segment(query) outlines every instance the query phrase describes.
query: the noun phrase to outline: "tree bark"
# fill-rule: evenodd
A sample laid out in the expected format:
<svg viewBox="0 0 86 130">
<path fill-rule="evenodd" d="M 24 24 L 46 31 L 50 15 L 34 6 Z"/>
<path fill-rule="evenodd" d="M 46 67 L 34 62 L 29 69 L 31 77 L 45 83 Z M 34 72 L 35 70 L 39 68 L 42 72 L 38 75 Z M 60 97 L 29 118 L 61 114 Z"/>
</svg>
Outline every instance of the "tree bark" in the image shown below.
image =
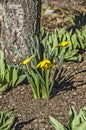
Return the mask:
<svg viewBox="0 0 86 130">
<path fill-rule="evenodd" d="M 3 17 L 2 21 L 1 38 L 1 47 L 3 51 L 4 49 L 5 55 L 6 57 L 12 61 L 13 61 L 13 59 L 17 60 L 17 56 L 9 49 L 10 45 L 14 45 L 19 49 L 21 50 L 23 54 L 25 53 L 25 49 L 22 43 L 23 39 L 28 36 L 28 33 L 31 34 L 35 35 L 36 33 L 38 36 L 40 29 L 40 19 L 41 13 L 40 9 L 41 5 L 41 0 L 4 0 L 2 1 Z M 28 37 L 28 44 L 30 44 L 30 40 Z"/>
</svg>

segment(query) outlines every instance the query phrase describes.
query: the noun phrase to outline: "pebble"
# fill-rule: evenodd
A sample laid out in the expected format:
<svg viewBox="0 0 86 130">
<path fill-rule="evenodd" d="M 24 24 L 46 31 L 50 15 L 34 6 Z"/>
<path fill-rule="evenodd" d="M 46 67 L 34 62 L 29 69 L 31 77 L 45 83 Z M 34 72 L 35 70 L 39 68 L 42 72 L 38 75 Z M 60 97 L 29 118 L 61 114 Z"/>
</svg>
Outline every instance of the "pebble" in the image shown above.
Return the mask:
<svg viewBox="0 0 86 130">
<path fill-rule="evenodd" d="M 49 14 L 49 15 L 55 12 L 54 10 L 46 9 L 45 14 Z"/>
<path fill-rule="evenodd" d="M 0 100 L 2 97 L 2 95 L 0 95 Z"/>
</svg>

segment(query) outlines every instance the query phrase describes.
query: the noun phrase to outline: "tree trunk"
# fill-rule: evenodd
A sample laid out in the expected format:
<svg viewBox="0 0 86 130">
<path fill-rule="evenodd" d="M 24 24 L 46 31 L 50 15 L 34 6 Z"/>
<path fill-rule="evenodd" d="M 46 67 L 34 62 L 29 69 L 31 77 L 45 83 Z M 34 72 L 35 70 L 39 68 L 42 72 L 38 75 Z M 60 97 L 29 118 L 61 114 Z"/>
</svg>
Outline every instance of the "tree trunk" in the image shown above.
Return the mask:
<svg viewBox="0 0 86 130">
<path fill-rule="evenodd" d="M 16 54 L 15 56 L 14 53 L 9 49 L 10 45 L 14 45 L 19 49 L 21 50 L 24 55 L 25 51 L 24 47 L 22 43 L 23 39 L 28 36 L 28 33 L 31 34 L 35 35 L 36 33 L 38 36 L 40 29 L 40 15 L 41 13 L 40 8 L 41 4 L 41 0 L 3 0 L 2 3 L 3 17 L 2 21 L 1 38 L 1 46 L 2 50 L 4 50 L 6 57 L 12 61 L 13 61 L 14 58 L 16 62 L 17 56 L 16 58 Z M 28 44 L 30 44 L 30 41 L 28 37 Z"/>
</svg>

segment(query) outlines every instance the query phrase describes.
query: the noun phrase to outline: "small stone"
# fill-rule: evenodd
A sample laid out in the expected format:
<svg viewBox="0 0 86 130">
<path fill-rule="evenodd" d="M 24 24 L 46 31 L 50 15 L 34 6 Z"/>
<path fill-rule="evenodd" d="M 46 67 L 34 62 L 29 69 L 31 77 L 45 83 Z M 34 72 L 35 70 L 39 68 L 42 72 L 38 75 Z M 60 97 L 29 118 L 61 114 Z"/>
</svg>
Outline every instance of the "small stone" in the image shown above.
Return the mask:
<svg viewBox="0 0 86 130">
<path fill-rule="evenodd" d="M 0 100 L 2 97 L 2 95 L 0 95 Z"/>
<path fill-rule="evenodd" d="M 76 92 L 72 93 L 75 95 L 76 95 Z"/>
<path fill-rule="evenodd" d="M 54 10 L 46 9 L 45 14 L 51 14 L 55 12 Z"/>
</svg>

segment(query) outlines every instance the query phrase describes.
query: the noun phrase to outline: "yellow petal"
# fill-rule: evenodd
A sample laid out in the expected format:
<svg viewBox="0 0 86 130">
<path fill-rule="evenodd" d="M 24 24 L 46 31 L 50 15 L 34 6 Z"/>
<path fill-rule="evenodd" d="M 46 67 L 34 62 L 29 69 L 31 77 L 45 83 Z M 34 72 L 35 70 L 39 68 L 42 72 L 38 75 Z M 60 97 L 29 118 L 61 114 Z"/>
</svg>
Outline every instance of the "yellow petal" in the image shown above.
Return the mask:
<svg viewBox="0 0 86 130">
<path fill-rule="evenodd" d="M 41 68 L 43 70 L 49 68 L 50 64 L 51 66 L 51 61 L 47 59 L 45 59 L 42 61 L 38 64 L 37 64 L 36 68 Z"/>
<path fill-rule="evenodd" d="M 23 63 L 24 65 L 29 63 L 31 60 L 32 59 L 28 58 L 24 60 Z"/>
<path fill-rule="evenodd" d="M 68 42 L 66 41 L 62 42 L 61 42 L 60 46 L 64 47 L 68 45 Z"/>
<path fill-rule="evenodd" d="M 37 68 L 39 68 L 41 64 L 41 62 L 37 64 L 36 67 Z"/>
<path fill-rule="evenodd" d="M 30 57 L 25 59 L 22 64 L 24 64 L 24 65 L 29 63 L 36 55 L 35 54 Z"/>
<path fill-rule="evenodd" d="M 42 61 L 41 64 L 41 68 L 47 64 L 48 65 L 52 63 L 47 59 L 46 59 Z"/>
</svg>

